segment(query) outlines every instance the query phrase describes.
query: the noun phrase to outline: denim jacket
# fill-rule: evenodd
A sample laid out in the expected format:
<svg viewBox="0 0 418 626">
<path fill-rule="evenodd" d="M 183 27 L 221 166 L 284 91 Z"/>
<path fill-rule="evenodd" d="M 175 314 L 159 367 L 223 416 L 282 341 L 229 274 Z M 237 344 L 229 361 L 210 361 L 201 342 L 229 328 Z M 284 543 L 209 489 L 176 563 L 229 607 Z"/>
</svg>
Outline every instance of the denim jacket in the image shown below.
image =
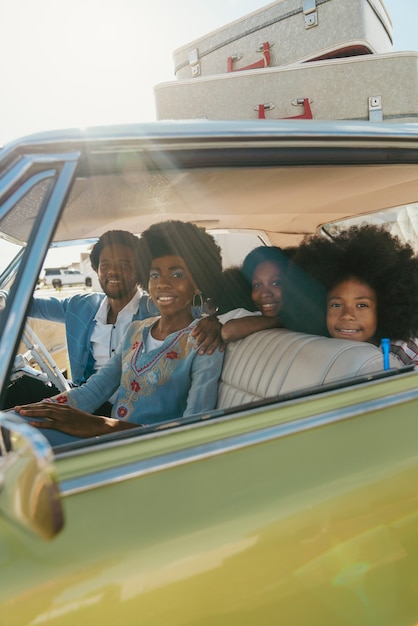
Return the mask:
<svg viewBox="0 0 418 626">
<path fill-rule="evenodd" d="M 55 297 L 41 298 L 33 298 L 29 316 L 35 318 L 64 323 L 65 327 L 67 344 L 72 380 L 77 385 L 84 383 L 94 371 L 94 363 L 91 346 L 91 336 L 96 323 L 94 318 L 105 295 L 104 293 L 90 293 L 86 294 L 78 294 L 67 298 L 61 299 Z M 151 316 L 146 305 L 148 297 L 144 295 L 140 300 L 138 311 L 133 317 L 131 321 L 145 319 Z"/>
</svg>

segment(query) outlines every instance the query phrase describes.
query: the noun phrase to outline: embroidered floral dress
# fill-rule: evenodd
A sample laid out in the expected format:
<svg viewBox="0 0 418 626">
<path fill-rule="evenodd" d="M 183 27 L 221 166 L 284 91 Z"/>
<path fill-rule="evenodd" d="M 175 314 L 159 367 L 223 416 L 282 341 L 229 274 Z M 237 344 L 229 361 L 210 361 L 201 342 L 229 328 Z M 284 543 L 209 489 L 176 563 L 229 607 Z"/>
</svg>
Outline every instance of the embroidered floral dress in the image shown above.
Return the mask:
<svg viewBox="0 0 418 626">
<path fill-rule="evenodd" d="M 169 335 L 159 347 L 145 352 L 146 338 L 157 318 L 152 318 L 147 320 L 134 322 L 129 326 L 123 341 L 110 361 L 97 373 L 90 377 L 86 384 L 50 399 L 55 402 L 64 403 L 88 412 L 93 412 L 119 388 L 112 412 L 113 417 L 140 424 L 151 424 L 207 411 L 215 408 L 217 400 L 217 388 L 223 361 L 223 354 L 217 350 L 211 355 L 200 355 L 194 346 L 195 340 L 190 335 L 197 321 L 192 322 L 188 327 Z"/>
</svg>

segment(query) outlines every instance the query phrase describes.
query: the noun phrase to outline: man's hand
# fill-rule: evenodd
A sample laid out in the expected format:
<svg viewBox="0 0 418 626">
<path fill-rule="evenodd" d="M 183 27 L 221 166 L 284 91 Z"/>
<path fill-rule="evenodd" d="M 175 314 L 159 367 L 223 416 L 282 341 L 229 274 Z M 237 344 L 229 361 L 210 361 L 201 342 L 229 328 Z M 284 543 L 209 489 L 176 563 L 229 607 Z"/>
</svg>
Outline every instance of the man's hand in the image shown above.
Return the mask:
<svg viewBox="0 0 418 626">
<path fill-rule="evenodd" d="M 191 334 L 196 339 L 195 346 L 199 351 L 199 355 L 207 354 L 211 355 L 218 347 L 221 352 L 225 350 L 225 345 L 222 339 L 221 332 L 222 326 L 217 317 L 213 315 L 202 318 L 198 323 Z"/>
</svg>

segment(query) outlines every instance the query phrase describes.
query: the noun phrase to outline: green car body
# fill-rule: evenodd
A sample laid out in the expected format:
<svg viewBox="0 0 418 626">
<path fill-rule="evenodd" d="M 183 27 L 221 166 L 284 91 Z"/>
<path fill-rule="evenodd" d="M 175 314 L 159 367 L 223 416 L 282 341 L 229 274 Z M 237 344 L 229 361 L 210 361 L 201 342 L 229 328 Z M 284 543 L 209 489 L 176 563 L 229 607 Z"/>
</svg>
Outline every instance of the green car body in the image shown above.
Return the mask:
<svg viewBox="0 0 418 626">
<path fill-rule="evenodd" d="M 104 437 L 51 450 L 45 438 L 6 410 L 0 413 L 3 436 L 0 460 L 0 620 L 5 626 L 103 624 L 162 626 L 279 624 L 327 626 L 346 625 L 412 626 L 418 622 L 418 373 L 411 367 L 329 384 L 217 410 L 202 418 L 160 429 Z M 6 231 L 8 211 L 22 210 L 12 169 L 24 159 L 35 157 L 34 171 L 26 167 L 18 185 L 26 185 L 30 177 L 54 169 L 56 186 L 45 193 L 35 219 L 48 218 L 48 227 L 27 228 L 27 245 L 20 258 L 3 273 L 2 289 L 12 288 L 0 321 L 2 333 L 0 343 L 2 385 L 6 385 L 30 297 L 51 238 L 60 239 L 66 227 L 58 224 L 60 209 L 72 205 L 70 187 L 75 176 L 83 186 L 89 172 L 111 176 L 108 155 L 117 155 L 112 163 L 138 155 L 126 171 L 132 173 L 144 167 L 170 179 L 174 195 L 179 193 L 174 167 L 181 161 L 183 174 L 202 160 L 206 171 L 201 183 L 220 172 L 239 179 L 239 170 L 255 159 L 262 168 L 264 191 L 276 178 L 294 176 L 293 186 L 303 187 L 304 169 L 313 164 L 313 177 L 338 174 L 335 167 L 367 169 L 367 179 L 386 188 L 389 173 L 394 171 L 399 194 L 390 198 L 390 206 L 399 206 L 418 198 L 418 129 L 411 126 L 281 123 L 265 125 L 198 123 L 127 128 L 29 138 L 6 149 L 2 162 L 0 227 Z M 214 191 L 201 221 L 223 217 L 222 228 L 252 228 L 257 218 L 260 229 L 272 234 L 275 209 L 264 204 L 258 216 L 229 212 Z M 110 222 L 105 208 L 93 228 L 93 215 L 68 227 L 72 239 L 100 234 Z M 136 230 L 154 218 L 152 198 L 149 205 L 124 217 Z M 288 241 L 293 227 L 283 228 L 284 222 L 302 223 L 303 214 L 289 216 L 287 208 L 278 218 L 277 235 Z M 323 223 L 323 211 L 305 215 L 307 233 Z M 162 215 L 192 220 L 191 214 L 179 214 L 173 199 L 173 207 L 160 205 Z M 384 163 L 391 167 L 375 177 L 369 172 Z M 364 202 L 377 203 L 372 190 L 363 192 Z M 340 211 L 348 217 L 348 195 Z M 361 196 L 352 200 L 362 214 Z M 150 166 L 149 154 L 159 149 Z M 303 207 L 302 196 L 294 206 Z"/>
</svg>

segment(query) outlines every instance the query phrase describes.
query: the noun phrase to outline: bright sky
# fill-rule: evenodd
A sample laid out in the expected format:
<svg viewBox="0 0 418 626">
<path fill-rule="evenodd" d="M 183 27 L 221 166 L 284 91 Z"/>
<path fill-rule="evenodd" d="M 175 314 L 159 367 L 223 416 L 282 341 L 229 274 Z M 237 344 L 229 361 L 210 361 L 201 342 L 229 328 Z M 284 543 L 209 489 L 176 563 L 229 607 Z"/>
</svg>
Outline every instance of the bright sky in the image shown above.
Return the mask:
<svg viewBox="0 0 418 626">
<path fill-rule="evenodd" d="M 226 24 L 268 4 L 265 0 L 152 0 L 146 3 L 139 0 L 14 0 L 0 0 L 0 56 L 1 62 L 0 145 L 20 136 L 47 129 L 155 120 L 153 86 L 158 83 L 175 80 L 172 54 L 174 50 Z M 394 50 L 418 50 L 418 0 L 383 0 L 392 19 L 394 35 Z"/>
</svg>

